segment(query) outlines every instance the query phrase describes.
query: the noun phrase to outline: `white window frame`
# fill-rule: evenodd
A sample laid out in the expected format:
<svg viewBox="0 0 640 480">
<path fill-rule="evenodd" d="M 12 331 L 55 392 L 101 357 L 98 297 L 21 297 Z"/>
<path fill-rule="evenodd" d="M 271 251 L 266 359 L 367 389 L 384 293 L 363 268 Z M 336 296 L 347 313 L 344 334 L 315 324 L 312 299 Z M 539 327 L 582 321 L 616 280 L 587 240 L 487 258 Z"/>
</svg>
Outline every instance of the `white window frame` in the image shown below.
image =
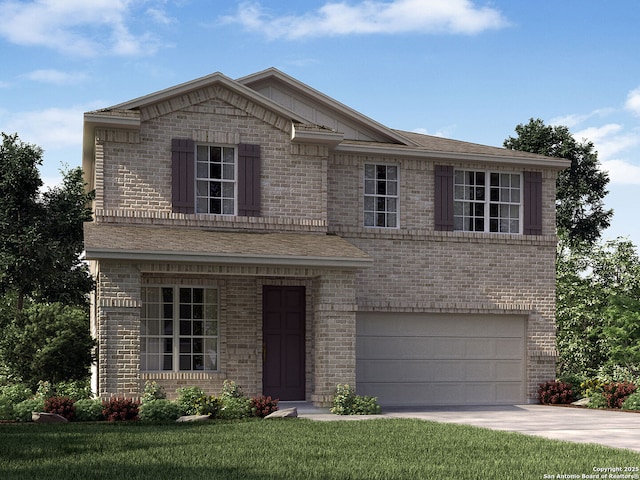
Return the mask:
<svg viewBox="0 0 640 480">
<path fill-rule="evenodd" d="M 399 164 L 391 163 L 365 163 L 363 170 L 363 225 L 367 228 L 399 229 L 400 221 L 400 168 Z M 390 194 L 386 192 L 382 194 L 377 193 L 377 189 L 372 193 L 368 187 L 368 182 L 378 182 L 377 174 L 375 179 L 367 178 L 367 166 L 372 166 L 376 171 L 378 167 L 383 167 L 388 168 L 393 166 L 396 170 L 396 176 L 395 180 L 396 190 L 395 194 Z M 374 203 L 383 198 L 385 202 L 385 210 L 378 210 L 376 205 L 372 208 L 367 209 L 368 197 Z M 395 200 L 395 212 L 387 209 L 388 200 Z M 377 215 L 384 215 L 385 220 L 384 225 L 377 225 Z M 388 221 L 391 214 L 395 214 L 395 225 L 390 226 Z M 368 215 L 373 215 L 373 224 L 367 224 Z"/>
<path fill-rule="evenodd" d="M 472 169 L 454 169 L 454 231 L 460 231 L 507 234 L 522 234 L 523 230 L 524 194 L 524 181 L 522 172 L 480 170 Z M 467 176 L 471 172 L 474 176 L 474 181 L 477 174 L 484 174 L 484 185 L 467 183 Z M 466 228 L 467 224 L 465 219 L 475 219 L 483 220 L 483 229 Z M 491 184 L 492 175 L 499 175 L 499 184 L 495 186 Z M 511 187 L 513 178 L 518 176 L 519 182 L 517 187 Z M 497 190 L 498 200 L 492 200 L 492 188 Z M 508 232 L 501 228 L 501 221 L 508 222 Z M 509 185 L 502 185 L 503 176 L 509 176 Z M 498 208 L 498 216 L 492 216 L 493 211 L 492 206 Z M 483 189 L 483 198 L 477 198 L 479 192 L 475 189 Z M 512 228 L 512 221 L 518 221 L 517 231 Z M 458 183 L 459 174 L 464 175 L 464 183 Z M 474 209 L 482 203 L 482 213 Z M 492 230 L 492 222 L 498 222 L 496 230 Z M 464 204 L 470 204 L 471 208 L 465 211 Z M 514 194 L 517 194 L 517 201 L 514 201 Z M 512 211 L 517 207 L 517 215 Z M 500 216 L 504 212 L 507 216 Z M 462 208 L 463 214 L 459 213 Z M 516 188 L 520 192 L 515 192 Z"/>
<path fill-rule="evenodd" d="M 220 350 L 220 294 L 218 288 L 199 285 L 157 285 L 153 284 L 142 286 L 142 303 L 140 325 L 140 370 L 146 373 L 169 372 L 218 372 L 220 368 L 219 354 Z M 189 305 L 193 310 L 194 306 L 202 306 L 202 335 L 194 335 L 192 330 L 189 335 L 181 334 L 181 321 L 198 321 L 198 318 L 181 319 L 180 309 L 182 305 Z M 199 352 L 180 352 L 181 340 L 189 340 L 189 349 L 192 350 L 194 339 L 202 341 L 202 368 L 194 368 L 194 358 Z M 193 289 L 201 289 L 203 294 L 203 302 L 180 303 L 181 289 L 190 289 L 193 294 Z M 163 289 L 172 289 L 171 318 L 167 318 L 163 308 L 170 305 L 163 298 Z M 158 333 L 145 334 L 144 329 L 150 326 L 145 321 L 157 321 Z M 158 302 L 148 302 L 146 289 L 157 289 Z M 159 339 L 158 352 L 148 351 L 149 339 Z M 215 327 L 215 334 L 205 335 L 205 321 L 212 322 Z M 181 369 L 181 356 L 187 356 L 191 358 L 189 369 Z M 168 320 L 172 321 L 172 334 L 163 334 L 164 322 Z M 155 354 L 158 368 L 148 368 L 150 361 Z M 171 357 L 171 369 L 164 368 L 164 357 Z M 215 303 L 207 303 L 207 291 L 214 296 Z M 207 354 L 209 361 L 215 368 L 204 368 Z M 208 310 L 216 318 L 206 318 L 207 305 L 211 306 Z M 157 317 L 148 314 L 153 311 L 152 303 L 156 306 Z M 170 340 L 171 352 L 164 351 L 168 340 Z M 206 345 L 215 346 L 214 350 L 207 352 Z"/>
<path fill-rule="evenodd" d="M 194 178 L 195 186 L 194 190 L 195 200 L 195 212 L 201 214 L 233 216 L 237 215 L 238 204 L 238 149 L 236 145 L 195 143 L 195 159 Z M 221 178 L 213 178 L 210 176 L 211 168 L 211 148 L 221 148 Z M 233 149 L 233 179 L 224 178 L 225 169 L 224 154 L 224 149 Z M 212 182 L 220 182 L 220 196 L 210 196 Z M 212 212 L 211 201 L 220 198 L 220 212 Z M 207 148 L 207 161 L 202 161 L 199 155 L 201 148 Z M 228 185 L 232 186 L 233 192 L 233 196 L 225 195 L 225 190 L 229 188 Z M 208 165 L 207 172 L 208 176 L 202 176 L 203 171 L 201 165 Z M 231 210 L 229 207 L 229 199 L 233 202 Z M 201 206 L 206 202 L 206 210 Z M 202 190 L 206 181 L 206 187 L 204 192 Z"/>
</svg>

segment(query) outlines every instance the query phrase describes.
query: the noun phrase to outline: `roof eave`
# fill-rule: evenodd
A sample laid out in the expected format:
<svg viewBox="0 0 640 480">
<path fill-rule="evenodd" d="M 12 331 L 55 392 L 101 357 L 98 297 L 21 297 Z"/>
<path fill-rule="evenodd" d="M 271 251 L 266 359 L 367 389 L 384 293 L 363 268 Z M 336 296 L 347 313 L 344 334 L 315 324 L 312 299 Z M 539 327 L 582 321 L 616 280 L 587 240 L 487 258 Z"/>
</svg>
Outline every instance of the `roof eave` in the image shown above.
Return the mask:
<svg viewBox="0 0 640 480">
<path fill-rule="evenodd" d="M 422 148 L 403 147 L 399 148 L 389 145 L 366 145 L 360 144 L 356 145 L 341 143 L 335 147 L 334 152 L 356 154 L 360 153 L 387 156 L 406 157 L 465 162 L 476 162 L 500 164 L 508 164 L 522 166 L 550 168 L 561 170 L 570 166 L 571 162 L 565 159 L 548 157 L 519 157 L 515 156 L 452 152 L 430 150 Z"/>
<path fill-rule="evenodd" d="M 302 256 L 254 255 L 230 254 L 220 254 L 189 252 L 159 251 L 130 250 L 118 249 L 96 249 L 86 249 L 86 260 L 124 260 L 144 263 L 155 262 L 212 264 L 241 265 L 279 266 L 337 268 L 364 268 L 370 266 L 373 262 L 373 258 Z"/>
</svg>

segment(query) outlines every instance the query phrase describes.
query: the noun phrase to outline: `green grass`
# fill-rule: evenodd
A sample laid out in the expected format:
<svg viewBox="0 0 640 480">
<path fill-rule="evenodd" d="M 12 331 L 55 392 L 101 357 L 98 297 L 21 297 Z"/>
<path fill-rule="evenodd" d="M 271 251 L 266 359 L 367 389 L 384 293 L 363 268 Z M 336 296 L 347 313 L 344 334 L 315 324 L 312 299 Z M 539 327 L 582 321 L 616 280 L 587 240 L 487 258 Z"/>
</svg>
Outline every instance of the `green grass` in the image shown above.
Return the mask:
<svg viewBox="0 0 640 480">
<path fill-rule="evenodd" d="M 114 424 L 105 423 L 93 424 L 72 423 L 63 425 L 0 424 L 0 479 L 154 479 L 386 479 L 541 479 L 544 475 L 573 474 L 592 474 L 594 467 L 612 466 L 631 467 L 640 466 L 640 453 L 597 446 L 554 441 L 512 433 L 492 431 L 473 427 L 406 419 L 381 419 L 360 421 L 318 422 L 300 419 L 270 421 L 258 420 L 231 422 L 212 421 L 202 424 L 170 424 L 156 425 L 140 423 Z"/>
</svg>

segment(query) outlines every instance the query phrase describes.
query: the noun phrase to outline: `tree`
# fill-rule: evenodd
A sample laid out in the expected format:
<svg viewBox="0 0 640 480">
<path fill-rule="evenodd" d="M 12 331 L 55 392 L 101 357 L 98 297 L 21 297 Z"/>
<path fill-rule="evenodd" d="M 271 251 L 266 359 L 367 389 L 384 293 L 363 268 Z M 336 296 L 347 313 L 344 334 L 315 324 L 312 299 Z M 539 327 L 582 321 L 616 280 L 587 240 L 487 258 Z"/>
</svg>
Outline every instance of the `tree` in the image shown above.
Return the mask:
<svg viewBox="0 0 640 480">
<path fill-rule="evenodd" d="M 554 157 L 564 158 L 571 161 L 570 167 L 560 172 L 557 180 L 556 207 L 556 220 L 558 236 L 561 242 L 571 248 L 575 248 L 581 245 L 592 245 L 600 238 L 602 231 L 609 226 L 613 211 L 604 207 L 604 198 L 608 192 L 606 188 L 609 181 L 608 174 L 600 170 L 597 155 L 593 143 L 586 141 L 580 143 L 575 140 L 566 126 L 548 126 L 540 119 L 531 119 L 527 125 L 521 124 L 515 127 L 517 138 L 509 137 L 503 143 L 506 148 Z"/>
<path fill-rule="evenodd" d="M 0 358 L 8 370 L 11 376 L 26 384 L 35 391 L 38 381 L 48 381 L 53 384 L 69 380 L 81 380 L 87 377 L 93 359 L 92 352 L 95 343 L 90 334 L 89 325 L 89 318 L 84 308 L 75 306 L 66 306 L 58 303 L 31 304 L 16 314 L 4 312 L 5 318 L 3 334 L 0 338 Z"/>
<path fill-rule="evenodd" d="M 21 310 L 27 297 L 46 302 L 58 302 L 80 305 L 86 304 L 86 294 L 94 287 L 86 265 L 79 259 L 83 248 L 82 224 L 91 219 L 90 202 L 94 193 L 85 193 L 81 169 L 77 168 L 65 171 L 62 185 L 40 194 L 42 183 L 37 169 L 42 162 L 42 150 L 38 147 L 24 143 L 15 135 L 2 134 L 2 146 L 0 150 L 0 295 L 14 294 L 16 298 L 16 311 Z"/>
<path fill-rule="evenodd" d="M 0 293 L 5 294 L 12 291 L 17 295 L 18 311 L 22 308 L 24 297 L 35 289 L 42 262 L 41 252 L 44 239 L 40 224 L 43 217 L 42 205 L 37 202 L 39 190 L 42 184 L 37 167 L 42 164 L 42 150 L 38 147 L 21 142 L 16 134 L 10 135 L 2 134 L 2 145 L 0 149 Z"/>
<path fill-rule="evenodd" d="M 587 251 L 569 252 L 558 256 L 556 292 L 557 345 L 560 355 L 559 370 L 561 374 L 585 374 L 592 375 L 599 371 L 623 370 L 633 375 L 640 375 L 640 259 L 631 241 L 619 239 L 597 245 Z"/>
</svg>

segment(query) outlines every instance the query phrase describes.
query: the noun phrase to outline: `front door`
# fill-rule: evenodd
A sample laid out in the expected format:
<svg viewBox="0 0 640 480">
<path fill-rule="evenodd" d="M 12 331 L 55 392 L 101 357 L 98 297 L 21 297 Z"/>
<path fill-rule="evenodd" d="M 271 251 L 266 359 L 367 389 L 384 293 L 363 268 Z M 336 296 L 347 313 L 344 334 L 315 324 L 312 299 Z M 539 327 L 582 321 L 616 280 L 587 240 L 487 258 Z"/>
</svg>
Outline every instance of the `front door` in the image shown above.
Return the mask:
<svg viewBox="0 0 640 480">
<path fill-rule="evenodd" d="M 305 287 L 269 286 L 263 286 L 263 394 L 284 401 L 305 400 Z"/>
</svg>

